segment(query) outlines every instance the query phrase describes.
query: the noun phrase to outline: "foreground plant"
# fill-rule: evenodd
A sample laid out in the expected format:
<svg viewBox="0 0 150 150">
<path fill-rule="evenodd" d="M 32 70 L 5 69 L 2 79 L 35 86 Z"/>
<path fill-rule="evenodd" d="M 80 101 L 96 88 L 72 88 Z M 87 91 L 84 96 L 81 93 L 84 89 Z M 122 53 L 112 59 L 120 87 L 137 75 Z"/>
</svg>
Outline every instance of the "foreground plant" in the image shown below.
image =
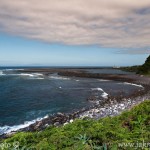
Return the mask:
<svg viewBox="0 0 150 150">
<path fill-rule="evenodd" d="M 19 142 L 18 149 L 23 149 L 23 148 L 31 150 L 115 150 L 119 149 L 120 150 L 124 150 L 143 149 L 148 150 L 150 147 L 149 138 L 150 140 L 150 101 L 148 100 L 128 111 L 127 111 L 118 116 L 114 117 L 108 117 L 98 120 L 86 119 L 81 120 L 77 119 L 73 123 L 63 126 L 59 127 L 55 127 L 51 126 L 43 131 L 39 132 L 23 132 L 15 134 L 14 136 L 5 140 L 1 141 L 0 149 L 6 150 L 10 150 L 14 149 L 14 142 Z M 3 143 L 9 144 L 11 147 L 2 147 Z"/>
</svg>

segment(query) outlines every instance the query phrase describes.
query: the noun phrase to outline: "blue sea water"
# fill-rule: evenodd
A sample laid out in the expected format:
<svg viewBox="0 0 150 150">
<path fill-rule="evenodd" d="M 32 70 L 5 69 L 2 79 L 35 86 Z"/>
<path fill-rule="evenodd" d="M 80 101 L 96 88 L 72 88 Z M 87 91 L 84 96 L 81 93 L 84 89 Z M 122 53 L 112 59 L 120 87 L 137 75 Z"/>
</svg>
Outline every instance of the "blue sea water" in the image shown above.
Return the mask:
<svg viewBox="0 0 150 150">
<path fill-rule="evenodd" d="M 87 98 L 94 95 L 95 96 L 102 100 L 107 97 L 107 94 L 116 95 L 123 91 L 126 95 L 140 88 L 139 86 L 134 86 L 130 84 L 127 84 L 113 81 L 87 78 L 65 77 L 57 75 L 57 73 L 46 76 L 40 73 L 20 73 L 16 71 L 19 69 L 26 69 L 21 67 L 17 68 L 11 68 L 0 68 L 0 134 L 2 134 L 11 131 L 16 128 L 18 129 L 24 127 L 45 116 L 49 114 L 54 114 L 58 112 L 63 112 L 68 113 L 91 105 L 91 103 L 87 101 Z M 105 73 L 105 70 L 102 71 Z"/>
</svg>

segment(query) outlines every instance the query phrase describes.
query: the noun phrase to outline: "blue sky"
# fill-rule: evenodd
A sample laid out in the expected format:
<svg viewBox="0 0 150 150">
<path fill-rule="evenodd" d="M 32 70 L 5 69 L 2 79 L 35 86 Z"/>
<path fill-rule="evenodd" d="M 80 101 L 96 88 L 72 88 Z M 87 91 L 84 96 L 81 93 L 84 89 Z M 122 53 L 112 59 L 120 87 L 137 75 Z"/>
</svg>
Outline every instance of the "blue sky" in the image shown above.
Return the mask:
<svg viewBox="0 0 150 150">
<path fill-rule="evenodd" d="M 11 1 L 9 0 L 0 0 L 0 66 L 26 66 L 30 65 L 35 66 L 91 66 L 119 66 L 138 65 L 143 64 L 146 58 L 150 53 L 150 0 L 145 0 L 140 1 L 134 0 L 113 0 L 109 1 L 103 0 L 67 0 L 63 1 L 57 0 L 16 0 Z"/>
<path fill-rule="evenodd" d="M 24 65 L 35 66 L 41 65 L 46 66 L 112 66 L 117 65 L 121 66 L 132 65 L 138 65 L 143 63 L 148 55 L 146 54 L 121 54 L 117 52 L 121 50 L 120 49 L 108 48 L 102 48 L 98 46 L 70 46 L 59 44 L 54 44 L 46 43 L 38 41 L 26 39 L 19 37 L 12 36 L 2 33 L 0 33 L 0 65 L 3 66 L 20 66 Z"/>
</svg>

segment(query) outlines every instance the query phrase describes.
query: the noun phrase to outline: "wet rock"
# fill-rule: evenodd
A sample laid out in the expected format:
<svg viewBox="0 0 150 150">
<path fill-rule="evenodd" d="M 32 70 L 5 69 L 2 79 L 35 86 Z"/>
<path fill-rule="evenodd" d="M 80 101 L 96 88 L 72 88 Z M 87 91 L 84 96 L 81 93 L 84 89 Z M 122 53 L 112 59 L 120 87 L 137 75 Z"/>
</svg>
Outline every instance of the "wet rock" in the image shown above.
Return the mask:
<svg viewBox="0 0 150 150">
<path fill-rule="evenodd" d="M 48 127 L 49 125 L 50 124 L 45 124 L 45 127 Z"/>
<path fill-rule="evenodd" d="M 8 138 L 12 136 L 17 132 L 13 131 L 11 132 L 6 135 L 7 137 Z"/>
<path fill-rule="evenodd" d="M 34 128 L 34 130 L 38 130 L 41 125 L 42 127 L 42 121 L 39 121 Z"/>
<path fill-rule="evenodd" d="M 58 112 L 57 115 L 60 116 L 64 116 L 64 114 L 60 112 Z"/>
<path fill-rule="evenodd" d="M 54 125 L 55 126 L 59 126 L 61 124 L 59 122 L 55 122 Z"/>
</svg>

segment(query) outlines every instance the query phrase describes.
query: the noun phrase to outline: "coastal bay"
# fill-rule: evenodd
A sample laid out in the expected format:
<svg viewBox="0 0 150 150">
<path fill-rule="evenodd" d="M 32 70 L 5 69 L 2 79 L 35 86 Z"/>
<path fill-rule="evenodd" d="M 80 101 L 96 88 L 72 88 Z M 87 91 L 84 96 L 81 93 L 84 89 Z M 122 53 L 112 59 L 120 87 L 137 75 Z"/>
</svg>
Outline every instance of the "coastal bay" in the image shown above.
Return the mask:
<svg viewBox="0 0 150 150">
<path fill-rule="evenodd" d="M 48 107 L 45 112 L 44 110 L 43 117 L 40 113 L 34 121 L 24 120 L 26 121 L 30 121 L 26 124 L 19 125 L 14 128 L 14 126 L 5 128 L 2 130 L 5 134 L 1 137 L 7 137 L 7 133 L 13 133 L 17 131 L 38 131 L 42 130 L 51 125 L 59 126 L 71 122 L 77 118 L 82 118 L 86 117 L 98 119 L 108 116 L 114 116 L 119 114 L 123 111 L 129 109 L 135 105 L 141 102 L 146 99 L 149 99 L 149 87 L 150 79 L 144 76 L 132 74 L 125 72 L 118 73 L 118 69 L 109 68 L 109 71 L 116 71 L 116 74 L 109 74 L 105 72 L 105 70 L 100 69 L 96 69 L 93 74 L 93 67 L 91 73 L 90 70 L 79 68 L 80 69 L 68 68 L 55 68 L 57 69 L 51 68 L 28 68 L 24 69 L 21 69 L 15 70 L 15 77 L 20 75 L 25 78 L 36 80 L 40 81 L 45 80 L 48 82 L 48 77 L 50 80 L 59 81 L 57 82 L 63 81 L 63 85 L 67 82 L 67 91 L 71 89 L 72 93 L 79 91 L 79 93 L 77 93 L 79 102 L 75 100 L 74 101 L 72 106 L 68 106 L 71 108 L 77 105 L 76 109 L 70 110 L 64 107 L 63 111 L 57 109 L 50 114 L 51 109 L 50 107 L 48 112 Z M 90 94 L 86 96 L 83 93 L 83 105 L 81 105 L 81 96 L 80 92 L 84 90 Z M 3 70 L 3 74 L 8 73 L 9 78 L 12 74 L 14 70 Z M 75 87 L 68 87 L 68 82 L 70 83 L 71 79 L 71 84 L 75 82 L 79 86 Z M 62 91 L 64 87 L 58 84 L 55 90 Z M 95 73 L 99 71 L 103 71 L 103 73 Z M 66 99 L 70 98 L 66 94 Z M 60 100 L 64 99 L 61 95 Z M 86 82 L 86 85 L 82 84 Z M 42 98 L 40 98 L 40 99 L 42 103 Z M 70 101 L 74 99 L 71 98 Z M 83 89 L 83 85 L 85 86 Z"/>
</svg>

